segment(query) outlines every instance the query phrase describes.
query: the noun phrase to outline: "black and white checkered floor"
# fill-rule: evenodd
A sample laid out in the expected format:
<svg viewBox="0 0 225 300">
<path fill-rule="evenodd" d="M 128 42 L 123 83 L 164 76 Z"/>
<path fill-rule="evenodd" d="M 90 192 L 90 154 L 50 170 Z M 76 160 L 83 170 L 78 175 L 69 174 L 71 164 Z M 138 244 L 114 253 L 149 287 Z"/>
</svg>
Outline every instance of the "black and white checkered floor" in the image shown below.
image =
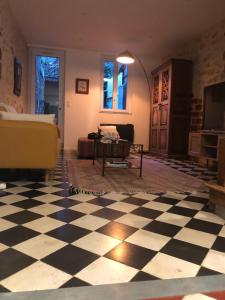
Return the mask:
<svg viewBox="0 0 225 300">
<path fill-rule="evenodd" d="M 51 289 L 66 287 L 105 284 L 147 280 L 191 277 L 215 274 L 225 273 L 225 221 L 209 211 L 206 206 L 208 193 L 184 194 L 171 193 L 161 194 L 151 194 L 141 193 L 130 195 L 115 193 L 108 193 L 101 197 L 90 194 L 79 194 L 70 196 L 68 192 L 68 181 L 66 168 L 62 160 L 55 173 L 55 178 L 46 185 L 45 182 L 27 182 L 23 181 L 9 182 L 6 190 L 0 192 L 0 291 L 21 291 Z"/>
<path fill-rule="evenodd" d="M 187 160 L 183 160 L 173 159 L 161 156 L 162 157 L 145 155 L 144 157 L 146 158 L 155 160 L 179 171 L 195 177 L 205 181 L 217 180 L 217 172 L 209 170 L 205 167 L 200 166 L 199 164 L 193 161 Z"/>
</svg>

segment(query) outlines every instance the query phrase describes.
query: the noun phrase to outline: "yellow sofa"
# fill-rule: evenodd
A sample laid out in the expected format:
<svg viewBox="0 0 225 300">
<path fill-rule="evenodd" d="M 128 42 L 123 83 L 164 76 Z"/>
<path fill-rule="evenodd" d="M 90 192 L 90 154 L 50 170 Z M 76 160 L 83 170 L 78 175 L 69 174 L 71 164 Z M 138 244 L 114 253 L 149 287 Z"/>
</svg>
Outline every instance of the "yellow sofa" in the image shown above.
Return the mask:
<svg viewBox="0 0 225 300">
<path fill-rule="evenodd" d="M 41 122 L 5 120 L 0 120 L 0 168 L 29 169 L 52 169 L 56 167 L 59 150 L 59 134 L 57 126 L 52 124 Z"/>
</svg>

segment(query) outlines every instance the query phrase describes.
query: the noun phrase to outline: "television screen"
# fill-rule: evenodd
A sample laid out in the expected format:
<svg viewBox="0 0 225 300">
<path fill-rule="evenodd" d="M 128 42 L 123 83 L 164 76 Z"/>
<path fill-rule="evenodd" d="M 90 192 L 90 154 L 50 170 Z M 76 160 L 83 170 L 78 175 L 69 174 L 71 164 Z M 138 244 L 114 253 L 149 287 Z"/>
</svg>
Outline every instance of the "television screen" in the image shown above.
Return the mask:
<svg viewBox="0 0 225 300">
<path fill-rule="evenodd" d="M 224 117 L 225 119 L 225 82 L 221 83 L 205 87 L 204 92 L 204 129 L 209 130 L 213 129 L 218 130 L 225 130 Z"/>
</svg>

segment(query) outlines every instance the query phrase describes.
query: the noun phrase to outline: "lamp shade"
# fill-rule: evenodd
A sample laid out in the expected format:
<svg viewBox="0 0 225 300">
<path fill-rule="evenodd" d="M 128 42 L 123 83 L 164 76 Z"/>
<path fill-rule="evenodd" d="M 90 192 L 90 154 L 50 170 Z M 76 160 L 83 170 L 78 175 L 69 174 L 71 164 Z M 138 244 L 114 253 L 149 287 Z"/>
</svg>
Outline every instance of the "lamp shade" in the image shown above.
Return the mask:
<svg viewBox="0 0 225 300">
<path fill-rule="evenodd" d="M 116 60 L 120 63 L 125 64 L 129 64 L 134 63 L 135 60 L 133 55 L 128 51 L 125 51 L 121 53 L 117 56 Z"/>
</svg>

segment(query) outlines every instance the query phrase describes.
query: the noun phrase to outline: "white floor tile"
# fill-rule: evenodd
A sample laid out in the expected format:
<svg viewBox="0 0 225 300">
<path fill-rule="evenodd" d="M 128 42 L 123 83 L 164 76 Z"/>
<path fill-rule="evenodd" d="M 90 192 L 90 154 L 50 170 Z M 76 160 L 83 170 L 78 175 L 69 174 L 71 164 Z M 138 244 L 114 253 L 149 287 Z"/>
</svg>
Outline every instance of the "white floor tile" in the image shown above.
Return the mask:
<svg viewBox="0 0 225 300">
<path fill-rule="evenodd" d="M 194 295 L 189 295 L 184 297 L 183 300 L 215 300 L 217 299 L 201 294 L 192 294 Z"/>
<path fill-rule="evenodd" d="M 148 224 L 150 221 L 150 219 L 135 215 L 131 214 L 125 214 L 124 216 L 120 217 L 114 221 L 137 228 L 141 228 Z"/>
<path fill-rule="evenodd" d="M 16 226 L 17 224 L 14 223 L 3 219 L 0 219 L 0 232 L 11 228 Z"/>
<path fill-rule="evenodd" d="M 23 225 L 23 226 L 31 229 L 41 233 L 45 233 L 49 231 L 53 230 L 61 226 L 65 225 L 65 223 L 61 221 L 48 217 L 44 217 L 24 224 Z"/>
<path fill-rule="evenodd" d="M 29 198 L 19 195 L 11 194 L 13 195 L 9 195 L 1 197 L 1 202 L 5 203 L 6 204 L 11 204 L 24 200 Z"/>
<path fill-rule="evenodd" d="M 81 212 L 86 214 L 90 214 L 98 210 L 102 209 L 102 207 L 100 206 L 89 203 L 81 203 L 76 205 L 75 205 L 71 207 L 70 208 L 70 209 Z"/>
<path fill-rule="evenodd" d="M 38 200 L 42 202 L 49 203 L 62 199 L 62 197 L 56 195 L 50 194 L 43 194 L 45 195 L 38 196 L 33 198 L 33 199 Z"/>
<path fill-rule="evenodd" d="M 24 192 L 31 190 L 32 189 L 22 186 L 18 186 L 10 188 L 9 188 L 4 191 L 11 193 L 16 194 Z"/>
<path fill-rule="evenodd" d="M 123 202 L 116 202 L 106 207 L 108 208 L 120 211 L 125 212 L 127 213 L 132 211 L 137 208 L 139 207 L 136 205 L 131 204 Z"/>
<path fill-rule="evenodd" d="M 218 272 L 223 273 L 225 274 L 225 254 L 224 252 L 220 252 L 215 250 L 209 250 L 209 251 L 202 263 L 202 267 L 203 266 L 210 269 L 214 270 Z"/>
<path fill-rule="evenodd" d="M 54 238 L 42 234 L 42 235 L 37 236 L 19 244 L 13 247 L 15 249 L 19 251 L 37 259 L 41 259 L 50 254 L 58 250 L 67 245 L 68 244 L 64 242 Z"/>
<path fill-rule="evenodd" d="M 225 220 L 214 214 L 209 212 L 201 211 L 197 213 L 194 217 L 195 219 L 199 219 L 201 220 L 210 222 L 223 225 L 225 224 Z"/>
<path fill-rule="evenodd" d="M 145 200 L 149 200 L 150 201 L 155 199 L 159 197 L 160 196 L 152 194 L 141 192 L 139 193 L 138 193 L 134 195 L 133 196 L 133 197 L 138 198 Z"/>
<path fill-rule="evenodd" d="M 190 201 L 181 200 L 183 201 L 178 202 L 176 206 L 178 206 L 191 209 L 197 210 L 201 210 L 204 206 L 204 204 L 192 202 Z"/>
<path fill-rule="evenodd" d="M 186 198 L 187 196 L 188 195 L 181 194 L 174 192 L 168 192 L 164 194 L 163 197 L 172 198 L 178 200 L 182 200 Z"/>
<path fill-rule="evenodd" d="M 93 232 L 81 238 L 73 243 L 72 244 L 83 249 L 90 251 L 99 255 L 103 255 L 108 252 L 116 246 L 121 243 L 121 241 L 105 235 L 95 232 Z"/>
<path fill-rule="evenodd" d="M 167 212 L 166 212 L 162 214 L 155 220 L 160 221 L 167 223 L 180 226 L 185 226 L 191 219 L 191 218 L 184 216 Z"/>
<path fill-rule="evenodd" d="M 194 277 L 197 273 L 199 270 L 200 266 L 197 265 L 174 257 L 172 256 L 161 253 L 159 253 L 141 270 L 143 271 L 160 278 L 163 279 L 181 278 L 190 277 Z"/>
<path fill-rule="evenodd" d="M 197 245 L 208 248 L 212 248 L 211 247 L 215 241 L 217 236 L 212 234 L 211 234 L 196 230 L 187 228 L 184 228 L 180 230 L 174 238 L 183 241 Z"/>
<path fill-rule="evenodd" d="M 123 200 L 128 197 L 126 196 L 128 195 L 119 194 L 121 193 L 112 192 L 111 193 L 107 193 L 107 194 L 102 196 L 102 198 L 103 198 L 119 201 Z"/>
<path fill-rule="evenodd" d="M 42 262 L 38 261 L 28 267 L 1 281 L 1 285 L 9 289 L 14 292 L 25 291 L 30 291 L 50 289 L 54 289 L 58 288 L 63 284 L 69 280 L 72 276 L 61 271 L 46 264 Z"/>
<path fill-rule="evenodd" d="M 13 184 L 19 186 L 25 186 L 30 184 L 34 184 L 36 182 L 28 181 L 24 181 L 20 180 L 22 181 L 18 181 L 10 182 Z"/>
<path fill-rule="evenodd" d="M 36 190 L 46 193 L 50 193 L 49 194 L 57 192 L 62 191 L 62 189 L 57 187 L 51 186 L 47 186 L 39 189 Z"/>
<path fill-rule="evenodd" d="M 65 209 L 62 207 L 47 203 L 42 205 L 41 205 L 33 207 L 34 208 L 32 208 L 28 210 L 45 216 L 59 211 Z"/>
<path fill-rule="evenodd" d="M 20 211 L 22 211 L 22 209 L 21 208 L 10 205 L 3 205 L 5 206 L 0 206 L 0 217 L 2 217 L 12 214 L 16 213 Z"/>
<path fill-rule="evenodd" d="M 164 211 L 164 212 L 168 210 L 173 206 L 168 204 L 152 201 L 150 202 L 149 202 L 143 205 L 143 207 L 144 207 L 160 211 Z"/>
<path fill-rule="evenodd" d="M 141 229 L 132 234 L 131 236 L 126 239 L 127 242 L 146 248 L 157 251 L 158 251 L 172 238 L 144 230 Z"/>
<path fill-rule="evenodd" d="M 219 234 L 219 236 L 224 237 L 225 237 L 225 225 L 224 225 Z"/>
<path fill-rule="evenodd" d="M 134 268 L 125 265 L 109 259 L 102 257 L 95 261 L 84 269 L 76 274 L 75 276 L 80 279 L 90 283 L 93 285 L 108 284 L 128 282 L 134 277 L 134 276 L 139 271 Z"/>
<path fill-rule="evenodd" d="M 5 244 L 0 243 L 0 252 L 4 251 L 4 250 L 8 249 L 8 246 L 4 245 Z"/>
<path fill-rule="evenodd" d="M 95 230 L 105 225 L 110 222 L 108 219 L 106 219 L 90 215 L 85 215 L 87 216 L 84 216 L 71 222 L 70 224 L 71 224 L 84 228 L 91 230 Z"/>
<path fill-rule="evenodd" d="M 68 197 L 69 199 L 76 200 L 84 202 L 91 200 L 96 198 L 96 196 L 90 194 L 86 194 L 78 193 L 80 194 L 76 194 Z"/>
<path fill-rule="evenodd" d="M 209 199 L 209 193 L 198 192 L 194 191 L 193 194 L 193 196 L 202 198 Z"/>
</svg>

